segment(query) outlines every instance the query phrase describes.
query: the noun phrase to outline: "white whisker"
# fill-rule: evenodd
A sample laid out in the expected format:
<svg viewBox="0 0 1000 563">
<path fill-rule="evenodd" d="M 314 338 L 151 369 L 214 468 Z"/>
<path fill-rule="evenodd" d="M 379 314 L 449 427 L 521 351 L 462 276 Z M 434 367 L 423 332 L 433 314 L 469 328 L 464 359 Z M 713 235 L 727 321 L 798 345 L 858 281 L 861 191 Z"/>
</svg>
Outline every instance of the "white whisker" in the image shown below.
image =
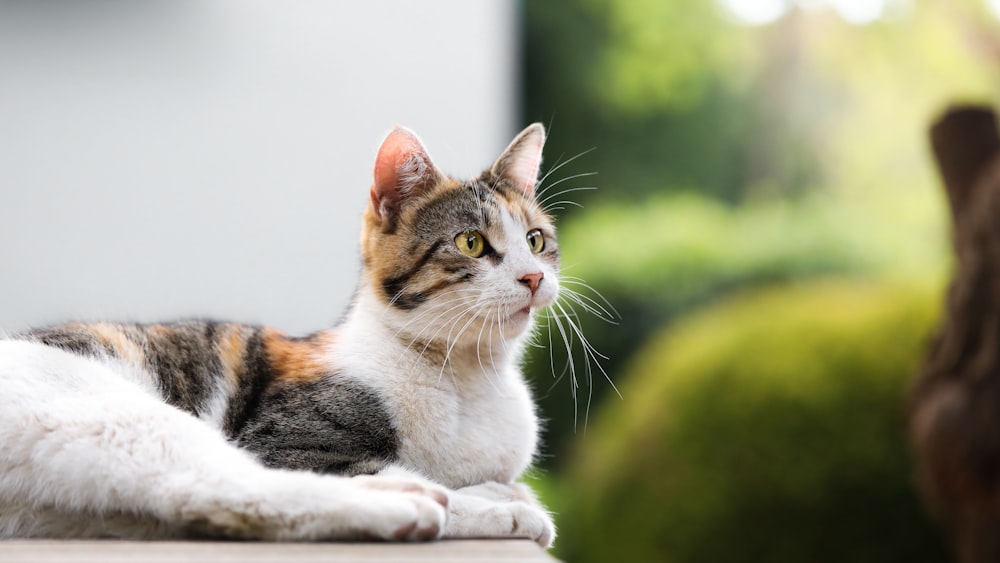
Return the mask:
<svg viewBox="0 0 1000 563">
<path fill-rule="evenodd" d="M 583 187 L 577 187 L 560 190 L 548 195 L 544 198 L 539 199 L 538 203 L 544 206 L 545 203 L 565 194 L 580 191 L 590 191 L 599 189 L 593 186 L 585 186 Z M 559 180 L 546 188 L 550 189 L 556 185 L 565 181 L 568 180 L 580 177 L 595 175 L 597 173 L 582 173 Z"/>
<path fill-rule="evenodd" d="M 618 324 L 614 317 L 618 315 L 616 310 L 614 316 L 598 302 L 588 296 L 570 289 L 563 287 L 560 294 L 584 308 L 588 312 L 600 319 L 611 324 Z"/>
<path fill-rule="evenodd" d="M 557 162 L 551 169 L 550 168 L 536 184 L 542 187 L 549 176 L 563 167 L 579 158 L 596 150 L 596 147 L 591 147 L 562 162 Z M 550 187 L 546 187 L 536 192 L 539 195 L 543 194 Z"/>
</svg>

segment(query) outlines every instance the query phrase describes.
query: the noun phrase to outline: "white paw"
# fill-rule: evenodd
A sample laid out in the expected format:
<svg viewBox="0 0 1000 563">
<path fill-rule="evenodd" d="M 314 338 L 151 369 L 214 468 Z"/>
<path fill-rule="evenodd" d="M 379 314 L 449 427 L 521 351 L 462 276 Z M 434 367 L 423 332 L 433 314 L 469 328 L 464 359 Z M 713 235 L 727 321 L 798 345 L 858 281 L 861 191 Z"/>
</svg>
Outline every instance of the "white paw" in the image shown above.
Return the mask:
<svg viewBox="0 0 1000 563">
<path fill-rule="evenodd" d="M 200 506 L 184 515 L 184 519 L 192 524 L 192 531 L 212 536 L 283 541 L 372 539 L 392 541 L 432 540 L 441 537 L 447 518 L 447 496 L 442 488 L 419 481 L 393 477 L 370 477 L 344 478 L 300 472 L 268 471 L 254 489 L 237 498 Z"/>
<path fill-rule="evenodd" d="M 445 537 L 455 538 L 484 537 L 521 537 L 531 539 L 543 547 L 550 547 L 555 537 L 555 527 L 549 514 L 540 508 L 521 501 L 505 502 L 467 496 L 453 495 L 449 509 L 449 518 L 445 532 Z"/>
<path fill-rule="evenodd" d="M 413 490 L 399 491 L 372 489 L 360 497 L 362 503 L 349 516 L 351 521 L 349 527 L 355 529 L 359 538 L 393 541 L 426 541 L 440 538 L 444 531 L 447 517 L 446 503 L 434 493 Z"/>
<path fill-rule="evenodd" d="M 417 513 L 410 519 L 404 518 L 401 525 L 394 528 L 390 525 L 380 530 L 374 530 L 370 537 L 374 539 L 381 539 L 398 541 L 411 540 L 430 540 L 440 538 L 444 531 L 447 517 L 448 498 L 446 489 L 438 485 L 421 480 L 394 476 L 360 476 L 351 479 L 351 482 L 371 491 L 375 495 L 384 495 L 395 500 L 400 499 L 412 503 Z"/>
</svg>

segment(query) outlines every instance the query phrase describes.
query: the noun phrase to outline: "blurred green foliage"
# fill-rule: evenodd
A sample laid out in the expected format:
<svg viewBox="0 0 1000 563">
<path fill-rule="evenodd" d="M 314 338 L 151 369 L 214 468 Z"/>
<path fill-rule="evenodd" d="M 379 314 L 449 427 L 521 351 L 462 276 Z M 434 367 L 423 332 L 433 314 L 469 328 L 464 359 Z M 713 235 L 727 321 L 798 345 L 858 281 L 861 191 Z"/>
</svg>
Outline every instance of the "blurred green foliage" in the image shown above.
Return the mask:
<svg viewBox="0 0 1000 563">
<path fill-rule="evenodd" d="M 544 197 L 575 200 L 586 208 L 560 203 L 560 241 L 565 275 L 577 277 L 605 296 L 621 314 L 617 325 L 605 324 L 577 307 L 584 334 L 609 359 L 601 361 L 611 380 L 622 381 L 620 369 L 652 329 L 740 288 L 837 273 L 864 277 L 938 279 L 948 270 L 946 211 L 924 138 L 928 123 L 948 102 L 989 99 L 999 93 L 996 64 L 981 40 L 1000 28 L 977 0 L 915 2 L 911 11 L 865 27 L 852 26 L 828 11 L 795 11 L 769 27 L 738 26 L 716 3 L 697 0 L 614 2 L 610 0 L 556 0 L 525 3 L 525 118 L 552 124 L 546 154 L 553 172 L 543 183 Z M 577 398 L 568 390 L 568 374 L 555 381 L 567 361 L 560 335 L 544 329 L 539 342 L 552 350 L 533 353 L 529 366 L 548 423 L 546 466 L 558 467 L 566 442 L 584 434 L 589 406 L 606 399 L 610 386 L 598 370 L 589 389 L 580 345 L 576 346 Z M 560 190 L 591 186 L 601 189 L 554 195 Z M 595 292 L 568 284 L 600 302 Z M 596 177 L 574 176 L 596 170 Z M 594 151 L 570 160 L 595 145 Z"/>
<path fill-rule="evenodd" d="M 869 222 L 861 209 L 818 196 L 800 201 L 773 200 L 756 202 L 735 208 L 693 194 L 653 197 L 643 206 L 609 203 L 594 206 L 577 215 L 561 230 L 564 287 L 589 297 L 588 305 L 621 313 L 606 323 L 585 312 L 583 306 L 562 299 L 580 313 L 574 320 L 600 351 L 613 351 L 601 364 L 618 381 L 621 367 L 654 329 L 735 289 L 837 274 L 878 277 L 942 277 L 947 236 L 942 231 L 935 239 L 937 243 L 916 256 L 900 251 L 890 230 L 844 228 Z M 563 381 L 554 382 L 553 367 L 568 364 L 564 343 L 558 335 L 542 337 L 543 347 L 532 351 L 530 365 L 541 405 L 549 421 L 546 465 L 558 465 L 571 438 L 586 431 L 588 409 L 614 393 L 604 375 L 594 367 L 589 377 L 580 342 L 574 342 L 576 376 L 580 385 L 579 396 L 574 400 Z M 607 305 L 590 287 L 596 287 L 611 305 Z M 624 402 L 634 400 L 626 394 Z"/>
<path fill-rule="evenodd" d="M 865 26 L 850 25 L 819 0 L 800 3 L 773 25 L 742 26 L 715 0 L 552 0 L 524 3 L 524 119 L 549 124 L 543 197 L 558 209 L 564 284 L 605 308 L 601 293 L 620 314 L 611 325 L 575 305 L 574 321 L 604 358 L 599 363 L 622 392 L 619 400 L 601 371 L 585 360 L 578 339 L 574 347 L 577 388 L 563 369 L 569 360 L 554 322 L 544 327 L 528 365 L 547 425 L 542 492 L 561 510 L 559 550 L 571 560 L 786 561 L 941 560 L 942 554 L 911 493 L 901 410 L 903 389 L 919 362 L 949 263 L 947 213 L 926 141 L 927 126 L 950 102 L 992 102 L 1000 97 L 1000 24 L 980 0 L 901 0 L 880 20 Z M 729 294 L 777 289 L 716 308 Z M 834 276 L 856 280 L 835 286 L 810 285 L 810 280 Z"/>
<path fill-rule="evenodd" d="M 888 273 L 940 265 L 946 253 L 947 233 L 940 230 L 915 264 L 912 256 L 899 252 L 894 240 L 877 229 L 867 230 L 850 228 L 872 222 L 863 210 L 835 198 L 817 196 L 809 199 L 793 201 L 779 199 L 750 202 L 736 209 L 696 195 L 666 197 L 654 196 L 638 207 L 605 202 L 575 217 L 559 234 L 565 249 L 563 274 L 579 276 L 613 296 L 641 295 L 643 303 L 657 303 L 671 311 L 716 295 L 720 289 L 752 283 L 782 281 L 803 276 L 835 272 Z"/>
<path fill-rule="evenodd" d="M 936 288 L 856 282 L 816 282 L 745 294 L 696 314 L 652 337 L 621 379 L 627 402 L 607 402 L 593 422 L 587 441 L 579 443 L 556 503 L 561 528 L 560 555 L 573 562 L 600 561 L 789 561 L 940 561 L 945 558 L 940 539 L 921 511 L 911 481 L 913 473 L 904 436 L 903 396 L 936 316 Z"/>
<path fill-rule="evenodd" d="M 525 120 L 547 122 L 551 130 L 546 151 L 548 162 L 557 163 L 593 147 L 597 150 L 565 167 L 563 177 L 584 171 L 598 171 L 600 192 L 581 198 L 641 202 L 647 194 L 693 190 L 735 204 L 754 197 L 784 197 L 820 189 L 864 200 L 925 199 L 933 177 L 923 140 L 927 120 L 948 103 L 973 100 L 990 101 L 997 96 L 994 37 L 1000 29 L 979 0 L 917 0 L 907 12 L 862 28 L 846 23 L 829 10 L 796 10 L 772 25 L 756 27 L 739 26 L 717 2 L 701 0 L 634 0 L 553 0 L 524 3 L 524 78 L 522 82 Z"/>
</svg>

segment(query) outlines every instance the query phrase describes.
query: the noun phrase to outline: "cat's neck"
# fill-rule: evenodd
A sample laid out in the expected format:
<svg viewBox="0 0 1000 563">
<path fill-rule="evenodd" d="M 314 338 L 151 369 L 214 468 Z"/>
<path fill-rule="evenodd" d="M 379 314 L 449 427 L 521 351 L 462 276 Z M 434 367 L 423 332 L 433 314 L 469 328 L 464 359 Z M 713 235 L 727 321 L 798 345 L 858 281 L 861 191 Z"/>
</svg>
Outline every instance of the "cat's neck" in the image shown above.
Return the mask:
<svg viewBox="0 0 1000 563">
<path fill-rule="evenodd" d="M 524 349 L 524 337 L 502 339 L 478 335 L 460 337 L 457 333 L 462 327 L 461 323 L 451 326 L 449 321 L 437 320 L 438 326 L 429 326 L 396 311 L 377 298 L 369 284 L 363 284 L 343 323 L 337 328 L 338 340 L 348 344 L 357 354 L 371 354 L 425 372 L 432 372 L 442 377 L 478 377 L 483 374 L 493 378 L 517 372 Z"/>
</svg>

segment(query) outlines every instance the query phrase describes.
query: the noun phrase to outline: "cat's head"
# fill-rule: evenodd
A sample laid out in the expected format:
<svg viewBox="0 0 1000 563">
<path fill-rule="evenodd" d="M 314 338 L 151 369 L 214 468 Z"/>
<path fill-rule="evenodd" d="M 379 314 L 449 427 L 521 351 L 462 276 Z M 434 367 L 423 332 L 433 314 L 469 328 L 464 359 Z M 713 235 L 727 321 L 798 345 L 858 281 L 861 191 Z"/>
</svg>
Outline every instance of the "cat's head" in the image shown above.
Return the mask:
<svg viewBox="0 0 1000 563">
<path fill-rule="evenodd" d="M 558 293 L 559 252 L 552 220 L 540 207 L 535 192 L 545 135 L 542 124 L 532 124 L 519 134 L 490 168 L 472 180 L 461 181 L 442 174 L 416 135 L 405 128 L 394 129 L 383 142 L 376 158 L 370 202 L 364 214 L 361 248 L 365 283 L 385 309 L 387 318 L 410 338 L 425 342 L 447 342 L 449 346 L 466 344 L 495 345 L 518 338 L 528 330 L 537 311 L 554 303 Z"/>
</svg>

